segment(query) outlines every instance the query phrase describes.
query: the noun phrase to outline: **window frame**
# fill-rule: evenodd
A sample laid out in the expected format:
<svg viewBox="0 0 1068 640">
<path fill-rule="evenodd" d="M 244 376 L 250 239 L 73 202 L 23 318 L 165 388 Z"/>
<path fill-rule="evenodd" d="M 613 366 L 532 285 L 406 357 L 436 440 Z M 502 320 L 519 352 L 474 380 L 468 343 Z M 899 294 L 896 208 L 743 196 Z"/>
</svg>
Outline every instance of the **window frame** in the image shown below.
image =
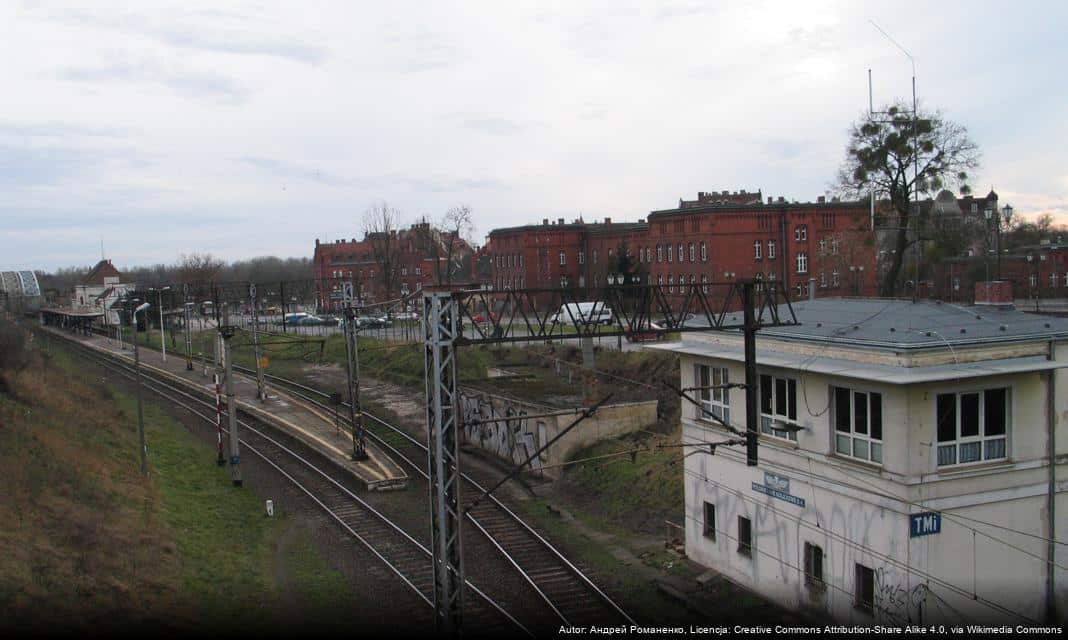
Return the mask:
<svg viewBox="0 0 1068 640">
<path fill-rule="evenodd" d="M 807 252 L 797 252 L 796 260 L 797 274 L 808 274 L 808 257 Z"/>
<path fill-rule="evenodd" d="M 702 534 L 704 538 L 714 541 L 716 541 L 716 523 L 715 512 L 716 514 L 715 504 L 705 501 L 703 513 L 704 517 L 702 524 Z"/>
<path fill-rule="evenodd" d="M 816 544 L 806 541 L 803 548 L 804 558 L 803 565 L 804 583 L 810 590 L 822 592 L 826 589 L 824 566 L 825 554 L 823 548 Z"/>
<path fill-rule="evenodd" d="M 873 569 L 859 563 L 855 563 L 854 578 L 854 600 L 853 604 L 854 608 L 869 614 L 874 614 L 875 598 L 875 573 Z M 862 588 L 868 593 L 861 593 Z"/>
<path fill-rule="evenodd" d="M 934 394 L 934 440 L 935 452 L 934 461 L 937 469 L 964 467 L 972 465 L 1009 461 L 1011 454 L 1011 444 L 1014 386 L 1010 384 L 1004 386 L 978 387 L 962 389 Z M 987 434 L 987 392 L 1004 391 L 1004 420 L 1002 433 Z M 942 396 L 954 396 L 954 418 L 955 438 L 951 440 L 942 440 L 940 435 L 941 419 L 939 412 L 939 403 Z M 963 396 L 978 395 L 976 411 L 976 435 L 963 435 Z M 962 461 L 962 446 L 978 445 L 978 458 Z M 988 457 L 988 444 L 1001 440 L 1002 455 Z M 942 452 L 952 446 L 954 451 L 952 462 L 942 462 Z"/>
<path fill-rule="evenodd" d="M 869 464 L 882 466 L 884 462 L 885 444 L 885 429 L 883 393 L 866 388 L 831 385 L 831 409 L 828 413 L 832 438 L 832 450 L 836 455 Z M 841 390 L 849 393 L 848 431 L 839 430 L 839 416 L 838 395 Z M 865 397 L 865 432 L 859 431 L 857 421 L 857 395 Z M 856 455 L 858 440 L 867 448 L 865 456 Z M 840 438 L 848 439 L 848 453 L 840 449 Z M 874 410 L 873 396 L 878 398 L 879 409 L 877 414 Z M 878 424 L 879 438 L 875 436 L 876 415 L 878 415 Z M 877 446 L 878 448 L 878 460 L 875 459 Z"/>
<path fill-rule="evenodd" d="M 759 376 L 759 390 L 760 430 L 761 434 L 769 436 L 795 444 L 798 442 L 797 431 L 778 429 L 771 426 L 771 421 L 777 421 L 800 427 L 797 416 L 797 379 L 763 372 Z M 787 396 L 783 401 L 786 408 L 786 414 L 781 414 L 776 411 L 779 405 L 779 381 L 783 381 Z M 770 392 L 770 405 L 771 413 L 765 413 L 764 400 L 766 387 Z M 789 398 L 791 387 L 793 391 L 793 417 L 790 417 L 791 403 Z"/>
<path fill-rule="evenodd" d="M 710 416 L 716 416 L 724 422 L 730 424 L 730 404 L 729 389 L 698 389 L 696 396 L 699 404 L 695 407 L 696 419 L 719 425 L 722 423 Z M 695 387 L 729 384 L 729 368 L 725 366 L 719 366 L 708 364 L 694 363 L 694 375 Z"/>
<path fill-rule="evenodd" d="M 566 266 L 566 252 L 564 251 L 559 251 L 559 266 Z"/>
<path fill-rule="evenodd" d="M 776 244 L 775 240 L 767 240 L 767 259 L 772 260 L 776 258 Z"/>
<path fill-rule="evenodd" d="M 754 260 L 762 260 L 763 247 L 763 243 L 759 240 L 754 240 Z"/>
<path fill-rule="evenodd" d="M 752 533 L 752 523 L 751 519 L 745 516 L 739 515 L 737 519 L 738 530 L 737 541 L 737 552 L 743 556 L 752 557 L 753 542 Z M 745 536 L 743 538 L 743 528 L 745 532 Z"/>
</svg>

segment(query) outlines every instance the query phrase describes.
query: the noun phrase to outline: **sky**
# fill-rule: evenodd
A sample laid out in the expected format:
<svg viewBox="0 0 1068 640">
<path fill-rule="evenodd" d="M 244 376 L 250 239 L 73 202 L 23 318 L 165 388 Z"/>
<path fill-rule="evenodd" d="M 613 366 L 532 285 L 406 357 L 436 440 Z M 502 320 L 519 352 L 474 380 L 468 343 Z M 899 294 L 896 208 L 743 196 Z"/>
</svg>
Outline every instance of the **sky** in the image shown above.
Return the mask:
<svg viewBox="0 0 1068 640">
<path fill-rule="evenodd" d="M 440 219 L 450 206 L 467 205 L 474 211 L 476 244 L 494 227 L 538 222 L 543 218 L 636 220 L 702 191 L 746 189 L 808 202 L 830 190 L 844 155 L 848 128 L 868 107 L 868 69 L 873 70 L 875 103 L 911 97 L 912 66 L 907 56 L 871 24 L 877 24 L 912 55 L 920 103 L 965 126 L 982 151 L 982 164 L 970 184 L 978 195 L 992 188 L 1024 218 L 1047 212 L 1068 223 L 1068 86 L 1061 71 L 1068 61 L 1067 2 L 563 2 L 130 2 L 65 4 L 5 0 L 0 9 L 0 269 L 90 266 L 104 253 L 118 266 L 171 263 L 196 250 L 232 261 L 262 255 L 311 256 L 315 240 L 362 237 L 364 212 L 383 200 L 401 212 L 401 223 Z"/>
</svg>

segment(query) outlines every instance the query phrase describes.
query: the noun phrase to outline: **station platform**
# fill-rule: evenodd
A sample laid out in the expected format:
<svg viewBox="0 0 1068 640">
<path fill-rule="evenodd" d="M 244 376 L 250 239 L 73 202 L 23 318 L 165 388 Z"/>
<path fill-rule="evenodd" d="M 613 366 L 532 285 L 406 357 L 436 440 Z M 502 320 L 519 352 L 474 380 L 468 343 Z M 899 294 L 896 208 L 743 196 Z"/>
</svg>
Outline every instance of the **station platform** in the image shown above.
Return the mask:
<svg viewBox="0 0 1068 640">
<path fill-rule="evenodd" d="M 402 489 L 407 486 L 408 476 L 402 467 L 372 441 L 367 441 L 365 447 L 368 459 L 359 461 L 351 461 L 352 439 L 348 431 L 338 428 L 334 421 L 334 417 L 291 395 L 267 385 L 267 399 L 261 402 L 258 398 L 255 378 L 236 373 L 234 377 L 234 392 L 238 409 L 250 414 L 296 437 L 350 472 L 365 484 L 368 490 L 385 490 Z M 215 371 L 209 360 L 206 372 L 203 364 L 195 359 L 193 371 L 188 370 L 185 355 L 168 353 L 165 362 L 161 352 L 141 346 L 140 351 L 141 366 L 148 370 L 159 373 L 191 390 L 211 399 L 215 396 L 213 377 Z M 45 331 L 53 331 L 97 350 L 120 356 L 132 364 L 134 360 L 132 344 L 125 343 L 121 349 L 118 341 L 98 335 L 75 335 L 46 326 Z"/>
</svg>

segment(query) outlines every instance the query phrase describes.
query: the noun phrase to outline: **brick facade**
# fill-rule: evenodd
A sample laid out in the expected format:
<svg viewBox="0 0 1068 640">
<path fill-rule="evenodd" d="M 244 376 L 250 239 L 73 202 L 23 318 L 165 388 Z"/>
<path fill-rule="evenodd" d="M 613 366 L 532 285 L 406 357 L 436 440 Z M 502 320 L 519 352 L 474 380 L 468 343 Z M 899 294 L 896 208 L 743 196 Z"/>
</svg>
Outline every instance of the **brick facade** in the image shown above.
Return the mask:
<svg viewBox="0 0 1068 640">
<path fill-rule="evenodd" d="M 810 279 L 823 295 L 874 295 L 876 290 L 876 251 L 867 202 L 819 201 L 812 203 L 791 203 L 784 200 L 763 202 L 759 193 L 738 192 L 732 195 L 700 193 L 697 201 L 681 201 L 678 208 L 652 211 L 646 220 L 616 224 L 609 219 L 594 223 L 543 220 L 542 224 L 496 229 L 490 233 L 491 283 L 495 288 L 541 288 L 603 286 L 617 263 L 620 247 L 627 249 L 633 262 L 632 277 L 667 286 L 670 294 L 679 283 L 722 282 L 747 278 L 784 281 L 794 299 L 807 297 Z"/>
</svg>

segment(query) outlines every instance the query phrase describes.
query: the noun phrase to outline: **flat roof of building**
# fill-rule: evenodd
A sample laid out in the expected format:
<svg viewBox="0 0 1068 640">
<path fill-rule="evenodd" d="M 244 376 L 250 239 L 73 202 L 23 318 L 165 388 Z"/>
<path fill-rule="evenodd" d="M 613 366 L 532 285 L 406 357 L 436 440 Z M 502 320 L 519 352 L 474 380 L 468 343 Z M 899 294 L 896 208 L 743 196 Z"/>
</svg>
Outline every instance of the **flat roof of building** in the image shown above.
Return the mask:
<svg viewBox="0 0 1068 640">
<path fill-rule="evenodd" d="M 981 343 L 1058 339 L 1068 337 L 1068 319 L 1022 312 L 1014 308 L 985 305 L 963 306 L 939 301 L 871 298 L 822 298 L 796 302 L 791 304 L 799 325 L 763 328 L 757 335 L 797 341 L 862 346 L 894 350 L 934 348 Z"/>
</svg>

